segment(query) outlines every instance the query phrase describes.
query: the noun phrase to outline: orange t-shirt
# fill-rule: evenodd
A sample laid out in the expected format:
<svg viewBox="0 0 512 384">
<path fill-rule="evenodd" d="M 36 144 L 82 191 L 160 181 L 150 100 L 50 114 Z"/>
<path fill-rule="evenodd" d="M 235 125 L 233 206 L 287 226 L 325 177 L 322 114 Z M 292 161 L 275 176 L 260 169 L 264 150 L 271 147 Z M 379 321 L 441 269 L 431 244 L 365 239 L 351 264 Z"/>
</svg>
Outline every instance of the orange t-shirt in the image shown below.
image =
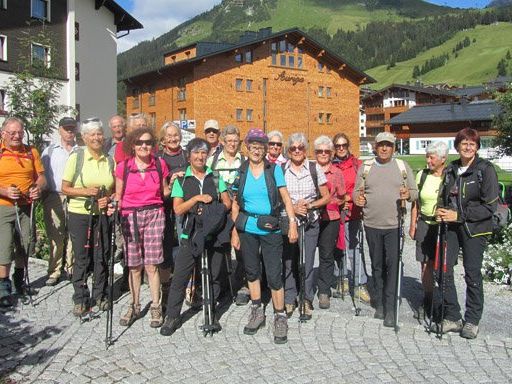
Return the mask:
<svg viewBox="0 0 512 384">
<path fill-rule="evenodd" d="M 12 185 L 16 185 L 24 195 L 28 195 L 29 188 L 37 179 L 39 174 L 44 173 L 44 168 L 39 154 L 36 148 L 23 145 L 19 150 L 12 150 L 5 147 L 3 143 L 0 146 L 0 186 L 4 187 L 8 187 Z M 14 204 L 12 200 L 0 195 L 0 205 L 5 206 L 13 206 Z M 25 205 L 29 203 L 23 198 L 19 200 L 19 205 Z"/>
</svg>

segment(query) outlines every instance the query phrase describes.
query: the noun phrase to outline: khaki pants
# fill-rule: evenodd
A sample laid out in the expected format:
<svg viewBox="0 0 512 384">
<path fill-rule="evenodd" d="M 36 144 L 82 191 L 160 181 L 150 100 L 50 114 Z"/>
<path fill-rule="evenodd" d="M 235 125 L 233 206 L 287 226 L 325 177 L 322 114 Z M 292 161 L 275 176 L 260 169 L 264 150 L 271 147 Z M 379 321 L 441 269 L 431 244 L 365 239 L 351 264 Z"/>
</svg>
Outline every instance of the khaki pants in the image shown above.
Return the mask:
<svg viewBox="0 0 512 384">
<path fill-rule="evenodd" d="M 51 192 L 43 199 L 43 205 L 44 219 L 47 235 L 50 242 L 50 252 L 48 264 L 48 276 L 51 278 L 59 278 L 63 267 L 64 251 L 64 244 L 67 243 L 67 247 L 65 251 L 65 267 L 68 274 L 72 274 L 74 259 L 74 255 L 72 249 L 71 241 L 65 241 L 68 235 L 67 232 L 65 219 L 66 215 L 65 206 L 65 196 L 55 192 Z"/>
<path fill-rule="evenodd" d="M 30 205 L 25 205 L 23 206 L 19 206 L 18 210 L 21 228 L 21 239 L 16 229 L 16 208 L 13 206 L 0 206 L 0 265 L 9 266 L 14 259 L 16 268 L 24 268 L 25 264 L 25 256 L 28 249 L 30 238 Z"/>
</svg>

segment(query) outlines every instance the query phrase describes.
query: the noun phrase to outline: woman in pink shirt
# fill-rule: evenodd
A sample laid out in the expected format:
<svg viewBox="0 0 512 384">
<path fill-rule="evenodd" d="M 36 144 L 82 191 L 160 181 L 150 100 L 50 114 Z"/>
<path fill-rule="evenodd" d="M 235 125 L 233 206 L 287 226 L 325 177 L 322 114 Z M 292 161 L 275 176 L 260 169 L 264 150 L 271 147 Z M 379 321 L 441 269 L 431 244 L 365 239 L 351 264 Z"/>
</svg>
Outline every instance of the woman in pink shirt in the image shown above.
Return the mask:
<svg viewBox="0 0 512 384">
<path fill-rule="evenodd" d="M 156 141 L 152 130 L 148 128 L 139 128 L 129 133 L 123 144 L 125 152 L 132 155 L 117 165 L 116 172 L 116 194 L 121 208 L 121 223 L 124 240 L 124 248 L 125 262 L 129 269 L 129 282 L 132 301 L 126 313 L 120 320 L 120 326 L 130 326 L 141 314 L 140 295 L 141 275 L 144 266 L 148 276 L 152 300 L 150 310 L 151 319 L 150 326 L 154 328 L 162 326 L 163 320 L 160 302 L 160 278 L 157 266 L 163 262 L 163 238 L 165 223 L 165 218 L 163 206 L 164 200 L 170 193 L 167 179 L 169 172 L 164 160 L 153 156 Z"/>
<path fill-rule="evenodd" d="M 318 241 L 319 258 L 318 277 L 317 283 L 318 287 L 319 307 L 327 310 L 330 306 L 331 287 L 333 283 L 334 271 L 334 253 L 336 246 L 340 224 L 340 207 L 344 205 L 346 190 L 343 175 L 340 169 L 331 163 L 334 153 L 334 145 L 329 137 L 322 135 L 317 138 L 314 142 L 315 154 L 317 163 L 323 170 L 327 178 L 327 185 L 330 195 L 330 201 L 322 211 L 320 225 L 320 231 Z"/>
</svg>

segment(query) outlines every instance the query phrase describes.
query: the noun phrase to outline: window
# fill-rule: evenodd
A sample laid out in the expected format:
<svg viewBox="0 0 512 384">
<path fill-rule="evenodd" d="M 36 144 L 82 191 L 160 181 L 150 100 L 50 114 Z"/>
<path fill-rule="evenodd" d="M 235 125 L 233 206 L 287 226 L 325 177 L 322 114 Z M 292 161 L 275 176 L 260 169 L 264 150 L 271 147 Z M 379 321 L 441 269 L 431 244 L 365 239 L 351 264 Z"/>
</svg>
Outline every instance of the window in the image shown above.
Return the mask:
<svg viewBox="0 0 512 384">
<path fill-rule="evenodd" d="M 178 109 L 179 115 L 179 120 L 182 121 L 187 120 L 186 109 L 187 108 L 180 108 L 182 109 Z"/>
<path fill-rule="evenodd" d="M 253 55 L 251 50 L 245 52 L 245 59 L 246 63 L 252 63 L 253 59 Z"/>
<path fill-rule="evenodd" d="M 186 99 L 186 90 L 184 89 L 179 89 L 177 95 L 178 102 L 179 101 L 185 101 Z"/>
<path fill-rule="evenodd" d="M 50 61 L 49 48 L 38 44 L 32 43 L 32 65 L 40 65 L 44 66 L 48 68 L 50 67 Z"/>
<path fill-rule="evenodd" d="M 149 94 L 148 105 L 151 106 L 155 106 L 156 102 L 156 92 L 154 88 L 150 88 L 149 90 Z"/>
<path fill-rule="evenodd" d="M 280 65 L 284 67 L 284 65 L 285 67 L 287 62 L 286 58 L 286 55 L 282 54 L 280 56 Z"/>
<path fill-rule="evenodd" d="M 235 87 L 236 91 L 242 91 L 243 80 L 238 78 L 235 81 Z"/>
<path fill-rule="evenodd" d="M 238 121 L 242 121 L 243 109 L 236 109 L 236 120 Z"/>
<path fill-rule="evenodd" d="M 44 20 L 49 21 L 50 19 L 50 1 L 52 0 L 31 0 L 31 16 L 32 18 Z"/>
<path fill-rule="evenodd" d="M 235 53 L 235 62 L 241 63 L 242 61 L 242 55 L 241 53 L 237 53 L 236 55 Z"/>
<path fill-rule="evenodd" d="M 249 79 L 247 79 L 246 82 L 246 90 L 247 92 L 251 92 L 252 90 L 252 85 L 253 81 Z"/>
<path fill-rule="evenodd" d="M 75 41 L 79 41 L 79 23 L 77 22 L 75 22 L 75 31 L 74 33 L 75 37 Z"/>
<path fill-rule="evenodd" d="M 184 77 L 179 79 L 178 80 L 178 92 L 177 97 L 178 101 L 185 101 L 186 99 L 186 78 Z"/>
<path fill-rule="evenodd" d="M 297 68 L 302 69 L 303 67 L 303 60 L 302 55 L 299 55 L 297 58 Z"/>
<path fill-rule="evenodd" d="M 0 89 L 0 111 L 4 111 L 5 109 L 5 97 L 6 93 L 5 90 Z"/>
<path fill-rule="evenodd" d="M 332 113 L 326 113 L 326 119 L 325 119 L 327 124 L 332 124 Z"/>
<path fill-rule="evenodd" d="M 132 108 L 137 109 L 138 109 L 140 105 L 139 100 L 140 91 L 139 88 L 133 88 L 132 92 L 133 100 L 132 104 Z"/>
<path fill-rule="evenodd" d="M 246 120 L 249 121 L 253 121 L 253 110 L 251 109 L 247 109 L 246 112 Z"/>
<path fill-rule="evenodd" d="M 0 9 L 6 10 L 7 8 L 7 0 L 0 0 Z"/>
<path fill-rule="evenodd" d="M 318 62 L 317 67 L 317 68 L 319 72 L 323 72 L 324 66 L 322 63 Z"/>
<path fill-rule="evenodd" d="M 323 97 L 324 95 L 324 88 L 323 86 L 319 86 L 318 89 L 318 97 Z"/>
<path fill-rule="evenodd" d="M 149 122 L 150 128 L 154 129 L 156 125 L 156 114 L 155 112 L 151 112 L 150 114 L 149 112 Z"/>
<path fill-rule="evenodd" d="M 326 97 L 329 98 L 331 97 L 331 87 L 326 87 Z"/>
<path fill-rule="evenodd" d="M 324 115 L 321 111 L 318 115 L 318 123 L 323 124 L 323 121 Z"/>
<path fill-rule="evenodd" d="M 280 40 L 279 42 L 275 42 L 271 43 L 271 61 L 272 65 L 278 65 L 283 67 L 296 68 L 302 68 L 303 66 L 302 50 L 294 45 L 290 43 L 285 40 Z M 277 58 L 279 54 L 279 65 Z"/>
<path fill-rule="evenodd" d="M 288 56 L 288 65 L 290 68 L 294 68 L 295 66 L 295 57 L 291 55 L 292 56 Z"/>
<path fill-rule="evenodd" d="M 76 62 L 75 63 L 75 79 L 76 81 L 80 81 L 80 63 Z"/>
<path fill-rule="evenodd" d="M 0 35 L 0 61 L 7 61 L 7 37 L 3 35 Z"/>
</svg>

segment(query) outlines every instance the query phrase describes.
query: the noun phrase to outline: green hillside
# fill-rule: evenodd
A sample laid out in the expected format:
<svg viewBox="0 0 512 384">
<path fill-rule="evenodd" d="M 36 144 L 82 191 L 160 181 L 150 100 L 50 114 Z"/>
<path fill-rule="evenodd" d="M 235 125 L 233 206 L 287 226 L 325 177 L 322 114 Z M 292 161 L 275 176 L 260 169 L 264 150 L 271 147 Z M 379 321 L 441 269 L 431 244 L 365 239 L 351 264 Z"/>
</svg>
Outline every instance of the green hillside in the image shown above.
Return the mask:
<svg viewBox="0 0 512 384">
<path fill-rule="evenodd" d="M 403 83 L 414 80 L 412 76 L 414 66 L 421 66 L 430 58 L 449 53 L 449 59 L 446 64 L 423 75 L 417 79 L 427 84 L 438 83 L 447 83 L 457 85 L 468 84 L 480 84 L 497 76 L 497 64 L 504 57 L 509 49 L 512 53 L 512 23 L 499 23 L 494 25 L 480 25 L 473 29 L 459 32 L 452 38 L 439 46 L 428 50 L 409 60 L 397 63 L 395 67 L 388 69 L 386 65 L 381 66 L 365 71 L 377 80 L 378 84 L 372 84 L 372 88 L 381 88 L 394 83 Z M 472 43 L 467 47 L 460 50 L 457 57 L 451 52 L 457 43 L 463 40 L 467 35 Z M 508 73 L 512 73 L 512 61 L 508 62 Z"/>
</svg>

